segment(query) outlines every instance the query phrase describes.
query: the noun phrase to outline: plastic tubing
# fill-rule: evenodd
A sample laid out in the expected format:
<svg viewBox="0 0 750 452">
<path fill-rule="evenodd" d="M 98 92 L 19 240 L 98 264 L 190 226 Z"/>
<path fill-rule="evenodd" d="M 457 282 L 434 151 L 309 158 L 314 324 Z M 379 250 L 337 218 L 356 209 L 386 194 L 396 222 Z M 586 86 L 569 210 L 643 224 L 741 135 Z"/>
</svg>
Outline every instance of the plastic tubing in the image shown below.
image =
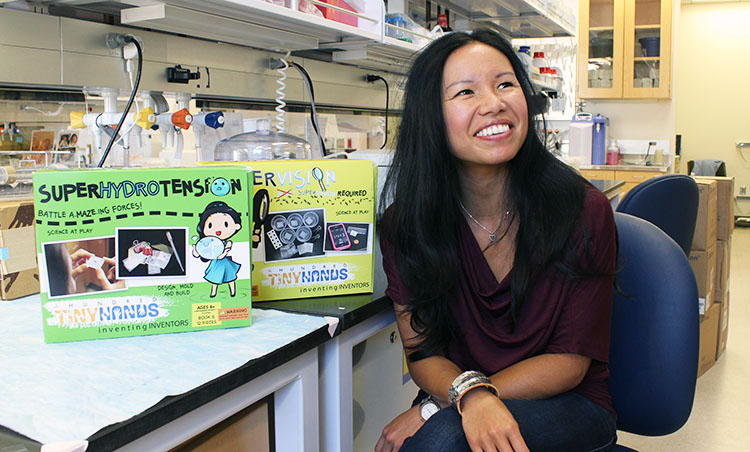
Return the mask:
<svg viewBox="0 0 750 452">
<path fill-rule="evenodd" d="M 279 104 L 275 107 L 276 113 L 276 128 L 279 133 L 285 133 L 286 131 L 285 108 L 286 104 L 284 100 L 285 98 L 285 93 L 286 85 L 285 81 L 287 77 L 286 70 L 288 69 L 289 65 L 285 58 L 289 58 L 290 53 L 288 51 L 284 58 L 280 59 L 284 66 L 276 70 L 280 76 L 275 82 L 280 86 L 276 91 L 277 96 L 274 100 Z"/>
</svg>

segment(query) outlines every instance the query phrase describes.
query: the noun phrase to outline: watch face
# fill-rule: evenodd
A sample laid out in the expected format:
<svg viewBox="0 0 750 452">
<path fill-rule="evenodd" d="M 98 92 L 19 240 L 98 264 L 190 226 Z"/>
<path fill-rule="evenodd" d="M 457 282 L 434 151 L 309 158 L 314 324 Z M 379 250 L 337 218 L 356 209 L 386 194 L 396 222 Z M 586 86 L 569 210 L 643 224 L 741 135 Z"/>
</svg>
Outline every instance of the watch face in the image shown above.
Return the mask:
<svg viewBox="0 0 750 452">
<path fill-rule="evenodd" d="M 430 400 L 422 404 L 420 411 L 421 418 L 425 421 L 429 419 L 429 418 L 440 410 L 440 408 L 434 401 Z"/>
</svg>

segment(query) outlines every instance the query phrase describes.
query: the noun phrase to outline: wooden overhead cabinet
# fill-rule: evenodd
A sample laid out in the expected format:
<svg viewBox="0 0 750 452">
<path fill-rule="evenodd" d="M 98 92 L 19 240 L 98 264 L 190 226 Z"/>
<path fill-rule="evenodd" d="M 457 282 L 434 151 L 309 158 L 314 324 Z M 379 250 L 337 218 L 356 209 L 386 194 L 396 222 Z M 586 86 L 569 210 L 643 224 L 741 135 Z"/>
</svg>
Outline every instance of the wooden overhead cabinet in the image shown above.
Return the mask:
<svg viewBox="0 0 750 452">
<path fill-rule="evenodd" d="M 581 0 L 579 15 L 578 98 L 641 98 L 666 99 L 671 97 L 672 0 Z"/>
</svg>

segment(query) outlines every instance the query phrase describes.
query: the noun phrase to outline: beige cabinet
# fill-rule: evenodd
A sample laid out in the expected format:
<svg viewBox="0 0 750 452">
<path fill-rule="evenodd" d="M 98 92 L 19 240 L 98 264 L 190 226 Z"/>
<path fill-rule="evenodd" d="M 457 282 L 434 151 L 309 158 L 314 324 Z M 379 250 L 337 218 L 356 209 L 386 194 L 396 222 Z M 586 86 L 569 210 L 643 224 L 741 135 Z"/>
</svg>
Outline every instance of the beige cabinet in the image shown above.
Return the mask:
<svg viewBox="0 0 750 452">
<path fill-rule="evenodd" d="M 671 98 L 672 10 L 672 0 L 581 0 L 579 15 L 578 73 L 577 94 L 580 98 Z"/>
<path fill-rule="evenodd" d="M 590 180 L 620 180 L 626 183 L 621 189 L 621 193 L 623 196 L 631 189 L 640 183 L 654 177 L 665 174 L 665 172 L 659 171 L 645 171 L 614 169 L 604 169 L 595 168 L 591 169 L 581 169 L 580 172 L 583 177 Z"/>
<path fill-rule="evenodd" d="M 654 171 L 640 171 L 620 170 L 616 170 L 614 173 L 614 180 L 621 180 L 625 181 L 625 185 L 622 188 L 622 194 L 623 196 L 631 189 L 640 183 L 654 177 L 664 174 L 665 173 Z"/>
</svg>

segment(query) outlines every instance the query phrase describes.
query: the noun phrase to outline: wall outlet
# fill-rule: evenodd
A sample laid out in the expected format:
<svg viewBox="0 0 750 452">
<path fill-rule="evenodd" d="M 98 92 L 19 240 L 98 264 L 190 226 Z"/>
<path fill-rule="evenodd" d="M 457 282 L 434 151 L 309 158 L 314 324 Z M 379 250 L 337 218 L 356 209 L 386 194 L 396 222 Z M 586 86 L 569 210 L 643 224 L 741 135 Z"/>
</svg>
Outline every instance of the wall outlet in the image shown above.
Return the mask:
<svg viewBox="0 0 750 452">
<path fill-rule="evenodd" d="M 746 195 L 747 193 L 747 187 L 743 185 L 739 187 L 739 194 L 742 195 Z"/>
</svg>

